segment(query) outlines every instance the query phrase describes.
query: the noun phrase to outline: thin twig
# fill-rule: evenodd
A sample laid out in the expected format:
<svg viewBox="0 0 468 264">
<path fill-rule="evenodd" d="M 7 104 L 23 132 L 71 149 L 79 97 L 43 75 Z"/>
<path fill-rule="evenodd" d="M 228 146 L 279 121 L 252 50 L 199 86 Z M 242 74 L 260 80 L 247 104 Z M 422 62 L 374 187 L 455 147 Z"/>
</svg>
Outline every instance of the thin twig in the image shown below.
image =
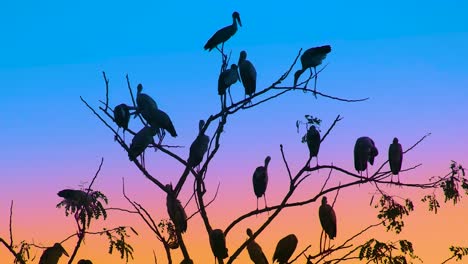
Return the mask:
<svg viewBox="0 0 468 264">
<path fill-rule="evenodd" d="M 283 146 L 284 145 L 280 144 L 280 149 L 282 156 L 284 162 L 287 169 L 288 175 L 290 179 L 290 181 L 291 183 L 293 179 L 292 178 L 291 172 L 288 164 L 286 160 L 283 148 Z"/>
</svg>

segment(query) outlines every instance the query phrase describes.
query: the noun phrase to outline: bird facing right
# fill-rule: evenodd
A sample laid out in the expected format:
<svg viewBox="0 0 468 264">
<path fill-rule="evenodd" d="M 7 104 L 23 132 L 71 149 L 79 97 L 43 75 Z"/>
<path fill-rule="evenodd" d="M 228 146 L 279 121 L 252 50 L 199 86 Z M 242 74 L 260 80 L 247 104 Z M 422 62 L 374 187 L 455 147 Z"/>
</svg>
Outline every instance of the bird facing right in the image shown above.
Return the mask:
<svg viewBox="0 0 468 264">
<path fill-rule="evenodd" d="M 356 171 L 360 172 L 366 170 L 367 173 L 367 162 L 368 162 L 372 165 L 374 164 L 374 160 L 375 158 L 378 154 L 378 150 L 375 145 L 374 141 L 371 138 L 367 137 L 362 137 L 358 138 L 355 144 L 354 151 L 354 162 Z"/>
<path fill-rule="evenodd" d="M 60 243 L 56 243 L 51 247 L 47 248 L 43 253 L 39 261 L 39 264 L 57 264 L 60 258 L 63 254 L 67 256 L 68 257 L 69 256 L 67 252 L 65 250 Z"/>
<path fill-rule="evenodd" d="M 232 37 L 237 31 L 237 24 L 238 22 L 241 27 L 242 25 L 239 13 L 235 11 L 235 12 L 232 13 L 232 19 L 233 21 L 231 25 L 224 27 L 216 32 L 206 43 L 204 47 L 204 49 L 210 51 L 215 48 L 219 50 L 218 45 L 221 44 L 224 46 L 224 43 Z"/>
<path fill-rule="evenodd" d="M 392 173 L 392 177 L 391 180 L 392 182 L 393 175 L 398 175 L 398 182 L 400 182 L 399 177 L 399 173 L 401 170 L 403 155 L 402 147 L 400 143 L 399 142 L 398 138 L 394 137 L 393 142 L 389 147 L 388 155 L 390 167 Z"/>
<path fill-rule="evenodd" d="M 327 197 L 324 196 L 322 199 L 322 203 L 320 207 L 319 208 L 319 217 L 321 225 L 323 229 L 330 239 L 334 239 L 336 236 L 337 232 L 337 228 L 336 215 L 334 209 L 327 202 Z"/>
<path fill-rule="evenodd" d="M 256 168 L 252 177 L 254 192 L 257 198 L 257 212 L 258 210 L 258 199 L 263 196 L 264 196 L 265 205 L 265 209 L 267 206 L 265 193 L 268 183 L 268 166 L 271 159 L 271 157 L 267 155 L 264 162 L 264 166 L 260 166 Z"/>
</svg>

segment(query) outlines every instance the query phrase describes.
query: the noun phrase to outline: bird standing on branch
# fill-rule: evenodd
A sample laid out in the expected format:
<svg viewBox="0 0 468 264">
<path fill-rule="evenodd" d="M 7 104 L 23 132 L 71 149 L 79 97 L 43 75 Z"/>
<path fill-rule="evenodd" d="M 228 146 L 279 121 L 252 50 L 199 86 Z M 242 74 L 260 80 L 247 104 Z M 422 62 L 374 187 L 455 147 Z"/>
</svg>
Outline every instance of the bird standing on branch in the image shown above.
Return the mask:
<svg viewBox="0 0 468 264">
<path fill-rule="evenodd" d="M 361 172 L 365 170 L 366 170 L 366 174 L 368 178 L 367 162 L 368 162 L 372 165 L 374 164 L 374 160 L 375 158 L 378 154 L 378 150 L 375 145 L 374 141 L 371 138 L 367 137 L 362 137 L 358 138 L 355 144 L 354 151 L 354 162 L 356 171 Z"/>
<path fill-rule="evenodd" d="M 136 134 L 132 140 L 132 142 L 129 149 L 128 154 L 130 161 L 134 161 L 138 156 L 142 155 L 141 162 L 143 167 L 145 166 L 144 161 L 144 152 L 148 145 L 154 142 L 153 138 L 156 134 L 156 129 L 152 127 L 146 126 L 145 126 Z"/>
<path fill-rule="evenodd" d="M 388 155 L 390 167 L 392 173 L 391 180 L 393 183 L 393 175 L 398 175 L 398 183 L 400 182 L 399 175 L 399 173 L 401 170 L 403 155 L 402 147 L 400 143 L 399 142 L 398 138 L 394 137 L 393 142 L 389 147 Z"/>
<path fill-rule="evenodd" d="M 321 225 L 326 234 L 325 240 L 324 243 L 324 247 L 325 249 L 326 241 L 326 237 L 328 236 L 330 240 L 333 240 L 336 236 L 337 232 L 337 228 L 336 215 L 334 209 L 327 202 L 327 197 L 324 196 L 322 199 L 322 203 L 320 207 L 319 208 L 319 217 Z M 322 244 L 320 247 L 321 253 L 322 251 Z"/>
<path fill-rule="evenodd" d="M 230 96 L 231 101 L 231 105 L 233 103 L 232 101 L 232 97 L 230 91 L 230 86 L 235 83 L 239 80 L 238 67 L 236 64 L 232 64 L 230 69 L 221 72 L 218 79 L 218 94 L 220 95 L 222 108 L 224 110 L 226 107 L 226 90 L 229 89 L 228 91 Z"/>
<path fill-rule="evenodd" d="M 314 95 L 316 91 L 317 75 L 316 67 L 321 64 L 324 59 L 326 58 L 327 54 L 331 52 L 331 45 L 324 45 L 326 46 L 314 47 L 309 49 L 304 52 L 301 57 L 301 61 L 302 69 L 298 70 L 294 75 L 294 87 L 296 87 L 299 78 L 305 70 L 309 69 L 312 77 L 312 72 L 311 68 L 314 68 L 315 79 L 314 90 Z"/>
<path fill-rule="evenodd" d="M 317 167 L 318 165 L 318 155 L 321 142 L 320 134 L 319 132 L 313 124 L 308 130 L 306 136 L 306 140 L 309 151 L 309 158 L 316 157 L 317 163 Z"/>
<path fill-rule="evenodd" d="M 265 204 L 265 208 L 267 208 L 266 196 L 265 193 L 268 183 L 268 165 L 272 157 L 268 156 L 267 155 L 264 162 L 264 166 L 260 166 L 255 169 L 252 179 L 254 191 L 257 198 L 257 212 L 258 210 L 258 199 L 263 196 Z"/>
<path fill-rule="evenodd" d="M 210 51 L 214 48 L 218 49 L 223 55 L 223 53 L 224 43 L 232 37 L 237 31 L 237 24 L 238 22 L 241 27 L 242 25 L 240 17 L 240 16 L 238 12 L 233 12 L 232 17 L 233 21 L 231 25 L 225 27 L 217 31 L 207 42 L 204 47 L 204 49 Z M 221 51 L 218 47 L 219 44 L 222 44 L 222 48 Z"/>
<path fill-rule="evenodd" d="M 226 244 L 225 237 L 223 231 L 219 229 L 215 229 L 210 232 L 209 239 L 211 248 L 213 253 L 215 257 L 215 263 L 217 258 L 218 262 L 219 263 L 223 263 L 223 259 L 227 258 L 228 256 L 228 249 L 226 248 Z"/>
<path fill-rule="evenodd" d="M 238 66 L 242 83 L 244 87 L 245 91 L 245 96 L 252 96 L 256 91 L 256 86 L 257 74 L 256 70 L 254 66 L 250 61 L 246 59 L 247 55 L 246 51 L 241 51 L 238 63 Z"/>
<path fill-rule="evenodd" d="M 130 119 L 130 111 L 129 107 L 125 104 L 120 104 L 115 107 L 113 112 L 114 114 L 114 120 L 116 124 L 117 124 L 119 129 L 123 127 L 123 135 L 125 141 L 125 130 L 128 130 L 128 126 Z M 118 134 L 118 129 L 117 132 Z"/>
</svg>

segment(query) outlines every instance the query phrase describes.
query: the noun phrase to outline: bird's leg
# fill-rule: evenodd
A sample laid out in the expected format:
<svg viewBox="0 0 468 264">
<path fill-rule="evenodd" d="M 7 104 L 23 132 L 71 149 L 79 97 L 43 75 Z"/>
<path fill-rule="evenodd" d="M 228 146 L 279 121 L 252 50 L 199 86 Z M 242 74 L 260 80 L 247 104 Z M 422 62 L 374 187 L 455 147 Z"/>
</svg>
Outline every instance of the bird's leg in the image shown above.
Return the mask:
<svg viewBox="0 0 468 264">
<path fill-rule="evenodd" d="M 322 244 L 323 232 L 324 234 L 323 230 L 322 230 L 320 238 L 320 254 L 322 251 Z"/>
<path fill-rule="evenodd" d="M 266 209 L 268 208 L 266 200 L 266 194 L 264 194 L 265 210 Z M 267 215 L 269 216 L 269 211 L 267 211 Z"/>
<path fill-rule="evenodd" d="M 314 76 L 314 80 L 315 78 L 314 83 L 314 94 L 315 98 L 317 98 L 316 91 L 317 80 L 317 76 L 316 67 L 314 67 L 314 73 L 315 71 Z"/>
<path fill-rule="evenodd" d="M 259 200 L 258 196 L 256 200 L 257 204 L 256 215 L 256 219 L 258 216 L 258 198 Z"/>
<path fill-rule="evenodd" d="M 228 91 L 230 97 L 231 105 L 233 105 L 233 103 L 232 96 L 230 92 L 230 88 L 229 86 Z"/>
</svg>

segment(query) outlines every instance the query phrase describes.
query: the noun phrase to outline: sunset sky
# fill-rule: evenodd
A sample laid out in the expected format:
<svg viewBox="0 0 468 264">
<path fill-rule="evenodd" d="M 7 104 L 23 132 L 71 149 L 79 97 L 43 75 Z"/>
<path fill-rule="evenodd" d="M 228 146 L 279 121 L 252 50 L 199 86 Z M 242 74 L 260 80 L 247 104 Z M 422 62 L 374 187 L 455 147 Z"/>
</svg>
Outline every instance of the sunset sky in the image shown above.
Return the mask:
<svg viewBox="0 0 468 264">
<path fill-rule="evenodd" d="M 80 95 L 96 109 L 105 98 L 104 70 L 110 80 L 110 104 L 131 103 L 125 77 L 128 73 L 133 89 L 142 82 L 145 92 L 156 100 L 160 108 L 170 115 L 179 136 L 165 138 L 164 144 L 185 146 L 172 151 L 187 159 L 190 145 L 198 133 L 198 121 L 218 112 L 220 108 L 216 87 L 221 59 L 218 51 L 207 52 L 202 47 L 217 30 L 232 23 L 231 13 L 238 10 L 243 25 L 224 47 L 232 52 L 231 62 L 236 64 L 241 50 L 246 50 L 258 73 L 257 91 L 269 86 L 289 68 L 299 50 L 328 44 L 333 48 L 325 61 L 328 65 L 318 78 L 318 91 L 329 95 L 349 99 L 369 98 L 366 102 L 346 103 L 296 91 L 230 117 L 221 138 L 221 148 L 210 167 L 206 181 L 208 201 L 212 198 L 219 182 L 220 188 L 217 199 L 207 210 L 213 227 L 224 230 L 236 217 L 256 209 L 256 199 L 252 186 L 252 173 L 270 154 L 269 185 L 265 195 L 269 206 L 278 204 L 290 187 L 279 147 L 282 143 L 293 173 L 302 167 L 308 156 L 307 146 L 301 143 L 304 128 L 297 134 L 295 123 L 309 114 L 323 119 L 322 134 L 326 131 L 338 114 L 343 117 L 320 148 L 319 163 L 325 165 L 333 164 L 353 172 L 353 148 L 357 137 L 368 136 L 374 140 L 380 152 L 369 174 L 387 160 L 388 146 L 396 136 L 405 150 L 427 134 L 432 134 L 404 157 L 403 169 L 423 163 L 418 169 L 399 175 L 403 182 L 424 183 L 431 177 L 448 173 L 451 159 L 468 165 L 468 106 L 468 26 L 466 18 L 468 2 L 451 0 L 443 1 L 287 1 L 258 4 L 254 1 L 89 1 L 5 1 L 0 9 L 1 38 L 0 47 L 1 112 L 0 193 L 0 237 L 9 240 L 9 206 L 14 200 L 13 231 L 15 244 L 23 240 L 42 246 L 50 246 L 76 232 L 75 220 L 54 206 L 61 201 L 57 191 L 89 184 L 103 156 L 105 164 L 93 187 L 106 194 L 110 201 L 108 206 L 132 209 L 122 196 L 122 178 L 125 178 L 127 195 L 147 208 L 157 222 L 167 217 L 164 193 L 144 177 L 113 138 L 112 132 L 99 121 L 80 100 Z M 457 205 L 443 203 L 442 192 L 436 191 L 442 207 L 436 216 L 419 199 L 433 191 L 382 186 L 386 191 L 414 201 L 416 210 L 408 217 L 402 234 L 387 233 L 380 227 L 367 233 L 356 244 L 373 237 L 386 242 L 406 238 L 414 243 L 415 253 L 427 263 L 439 263 L 448 257 L 450 245 L 468 246 L 468 203 L 464 201 Z M 311 244 L 308 254 L 317 254 L 321 229 L 318 214 L 319 202 L 286 210 L 257 239 L 270 262 L 279 239 L 294 232 L 299 238 L 297 253 Z M 334 243 L 341 243 L 367 226 L 378 222 L 376 209 L 369 205 L 375 186 L 360 185 L 342 190 L 335 205 L 338 222 L 338 234 Z M 163 247 L 138 216 L 110 210 L 108 221 L 99 220 L 91 226 L 91 231 L 100 231 L 103 227 L 132 226 L 140 233 L 128 240 L 135 248 L 133 264 L 153 264 L 153 249 L 160 263 L 167 263 Z M 197 215 L 189 221 L 185 238 L 189 252 L 195 263 L 214 263 L 202 219 Z M 148 151 L 146 157 L 147 169 L 163 183 L 176 183 L 185 168 L 163 153 Z M 108 255 L 106 237 L 89 235 L 76 260 L 86 257 L 96 263 L 125 263 L 117 253 Z M 267 218 L 266 214 L 239 223 L 226 238 L 230 254 L 247 239 L 246 227 L 256 230 Z M 290 201 L 300 201 L 313 197 L 320 189 L 329 171 L 319 171 L 304 182 Z M 179 197 L 184 205 L 191 195 L 193 180 L 191 175 Z M 238 83 L 230 87 L 235 101 L 244 98 L 244 88 Z M 350 181 L 349 176 L 334 172 L 330 184 L 335 185 Z M 0 263 L 12 263 L 12 256 L 2 244 L 0 248 Z M 74 249 L 76 238 L 62 244 L 69 253 Z M 31 252 L 37 264 L 43 250 L 33 247 Z M 251 263 L 245 250 L 235 263 Z M 189 216 L 197 210 L 193 199 L 186 209 Z M 142 126 L 136 119 L 131 119 L 131 128 L 137 130 Z M 175 263 L 180 263 L 181 255 L 179 250 L 173 252 Z M 282 85 L 293 85 L 293 74 Z M 67 263 L 68 258 L 63 257 L 59 263 Z M 127 145 L 132 137 L 127 134 Z M 297 263 L 306 263 L 302 257 Z"/>
</svg>

